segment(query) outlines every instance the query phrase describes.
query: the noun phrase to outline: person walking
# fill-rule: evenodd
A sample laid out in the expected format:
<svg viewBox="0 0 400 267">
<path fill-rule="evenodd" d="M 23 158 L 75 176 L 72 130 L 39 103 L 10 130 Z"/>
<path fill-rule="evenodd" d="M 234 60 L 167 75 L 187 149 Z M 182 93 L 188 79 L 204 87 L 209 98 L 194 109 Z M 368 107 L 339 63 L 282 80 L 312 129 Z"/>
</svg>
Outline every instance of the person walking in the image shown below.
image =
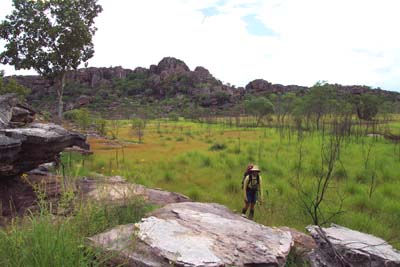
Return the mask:
<svg viewBox="0 0 400 267">
<path fill-rule="evenodd" d="M 258 201 L 262 202 L 263 196 L 262 183 L 262 179 L 260 175 L 260 170 L 257 165 L 253 165 L 246 171 L 247 175 L 244 179 L 243 184 L 243 190 L 245 206 L 242 210 L 242 215 L 245 216 L 249 207 L 250 207 L 250 210 L 248 218 L 253 220 L 254 216 L 254 208 L 259 194 L 260 200 Z"/>
</svg>

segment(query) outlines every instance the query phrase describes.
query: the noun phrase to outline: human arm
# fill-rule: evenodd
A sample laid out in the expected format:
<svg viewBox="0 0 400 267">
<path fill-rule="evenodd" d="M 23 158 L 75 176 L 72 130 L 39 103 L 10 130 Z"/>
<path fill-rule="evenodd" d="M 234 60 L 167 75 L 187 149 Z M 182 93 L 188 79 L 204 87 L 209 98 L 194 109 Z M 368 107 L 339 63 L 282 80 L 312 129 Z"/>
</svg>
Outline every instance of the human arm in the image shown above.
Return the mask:
<svg viewBox="0 0 400 267">
<path fill-rule="evenodd" d="M 249 180 L 249 176 L 246 176 L 246 177 L 243 184 L 243 193 L 244 199 L 247 203 L 247 194 L 246 190 L 248 185 Z"/>
</svg>

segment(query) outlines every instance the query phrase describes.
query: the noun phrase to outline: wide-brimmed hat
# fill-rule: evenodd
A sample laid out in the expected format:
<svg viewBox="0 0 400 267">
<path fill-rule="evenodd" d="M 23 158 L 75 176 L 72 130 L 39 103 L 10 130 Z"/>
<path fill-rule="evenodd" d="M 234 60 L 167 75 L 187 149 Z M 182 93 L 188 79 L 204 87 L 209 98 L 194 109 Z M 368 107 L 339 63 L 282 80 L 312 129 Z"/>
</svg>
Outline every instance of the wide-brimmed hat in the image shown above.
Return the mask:
<svg viewBox="0 0 400 267">
<path fill-rule="evenodd" d="M 253 165 L 253 167 L 249 170 L 251 171 L 255 171 L 260 172 L 261 171 L 257 165 Z"/>
</svg>

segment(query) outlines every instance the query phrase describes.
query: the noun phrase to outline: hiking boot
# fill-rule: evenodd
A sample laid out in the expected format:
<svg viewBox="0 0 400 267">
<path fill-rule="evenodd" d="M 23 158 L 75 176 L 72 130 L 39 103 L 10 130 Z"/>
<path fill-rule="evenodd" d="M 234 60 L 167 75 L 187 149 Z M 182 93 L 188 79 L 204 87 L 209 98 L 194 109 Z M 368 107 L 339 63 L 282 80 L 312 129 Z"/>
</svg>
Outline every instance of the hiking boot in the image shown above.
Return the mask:
<svg viewBox="0 0 400 267">
<path fill-rule="evenodd" d="M 254 210 L 250 210 L 249 215 L 248 219 L 249 218 L 251 220 L 253 220 L 254 216 Z"/>
</svg>

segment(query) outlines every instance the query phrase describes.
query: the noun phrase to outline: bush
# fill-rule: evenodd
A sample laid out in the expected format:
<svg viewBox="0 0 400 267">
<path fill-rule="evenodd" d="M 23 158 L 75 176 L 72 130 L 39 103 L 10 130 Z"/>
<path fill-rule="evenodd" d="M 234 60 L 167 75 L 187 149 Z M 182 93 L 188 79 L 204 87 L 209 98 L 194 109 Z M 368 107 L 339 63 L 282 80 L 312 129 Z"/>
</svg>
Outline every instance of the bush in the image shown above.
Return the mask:
<svg viewBox="0 0 400 267">
<path fill-rule="evenodd" d="M 85 108 L 80 108 L 82 109 L 76 109 L 68 111 L 64 113 L 64 118 L 73 122 L 77 123 L 79 127 L 83 129 L 87 129 L 89 126 L 91 122 L 91 119 L 89 111 Z"/>
<path fill-rule="evenodd" d="M 29 93 L 30 93 L 30 89 L 27 88 L 19 84 L 18 84 L 16 80 L 11 78 L 7 81 L 3 81 L 3 79 L 1 75 L 0 76 L 0 95 L 1 95 L 9 93 L 13 93 L 17 95 L 20 99 L 24 100 Z"/>
<path fill-rule="evenodd" d="M 222 143 L 214 143 L 209 149 L 210 151 L 214 151 L 223 150 L 227 148 L 226 144 Z"/>
</svg>

